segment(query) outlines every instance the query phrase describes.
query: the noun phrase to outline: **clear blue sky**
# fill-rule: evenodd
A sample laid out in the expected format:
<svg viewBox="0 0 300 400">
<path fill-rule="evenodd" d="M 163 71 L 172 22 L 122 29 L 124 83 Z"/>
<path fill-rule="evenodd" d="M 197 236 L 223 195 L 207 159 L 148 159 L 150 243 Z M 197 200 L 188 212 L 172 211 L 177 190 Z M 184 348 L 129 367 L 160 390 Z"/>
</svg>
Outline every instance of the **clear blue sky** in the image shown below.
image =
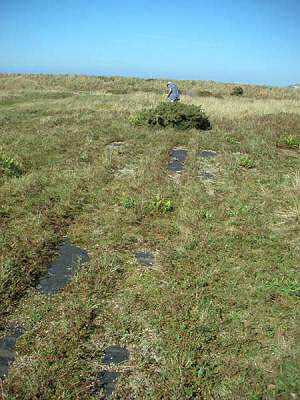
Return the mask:
<svg viewBox="0 0 300 400">
<path fill-rule="evenodd" d="M 127 1 L 105 0 L 0 0 L 0 72 L 65 73 L 119 75 L 181 79 L 205 79 L 229 82 L 239 82 L 278 85 L 300 82 L 300 0 L 211 0 L 207 1 L 195 0 L 131 0 Z"/>
</svg>

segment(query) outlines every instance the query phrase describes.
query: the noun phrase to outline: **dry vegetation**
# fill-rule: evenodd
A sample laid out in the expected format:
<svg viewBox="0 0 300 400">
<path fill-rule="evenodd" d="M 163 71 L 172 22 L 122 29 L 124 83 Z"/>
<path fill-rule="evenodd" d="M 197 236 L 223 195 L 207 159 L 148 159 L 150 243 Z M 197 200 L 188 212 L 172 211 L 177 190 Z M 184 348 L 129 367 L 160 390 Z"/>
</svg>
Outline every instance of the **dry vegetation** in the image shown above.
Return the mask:
<svg viewBox="0 0 300 400">
<path fill-rule="evenodd" d="M 299 231 L 300 213 L 299 190 L 300 91 L 243 85 L 244 96 L 236 98 L 230 95 L 234 86 L 211 82 L 183 81 L 179 83 L 184 103 L 202 105 L 212 124 L 211 131 L 156 129 L 130 126 L 129 118 L 145 107 L 154 106 L 164 101 L 165 81 L 97 77 L 0 75 L 0 297 L 0 336 L 4 336 L 8 325 L 16 324 L 25 328 L 27 333 L 18 341 L 18 356 L 1 390 L 3 398 L 13 400 L 50 399 L 71 400 L 101 398 L 91 392 L 102 369 L 103 349 L 110 345 L 124 345 L 130 350 L 130 361 L 118 367 L 121 377 L 113 399 L 225 399 L 298 399 L 300 395 L 299 377 L 300 343 L 299 310 Z M 45 297 L 35 288 L 37 280 L 54 258 L 58 245 L 65 236 L 89 252 L 91 261 L 66 288 L 53 297 Z M 175 146 L 189 151 L 183 175 L 175 178 L 168 172 L 169 152 Z M 137 265 L 133 254 L 139 250 L 150 250 L 156 255 L 156 264 L 152 270 Z M 198 152 L 209 149 L 218 152 L 214 159 L 198 158 Z M 202 172 L 212 173 L 214 180 L 201 179 Z M 124 142 L 119 148 L 108 145 L 115 141 Z M 206 90 L 213 95 L 196 95 Z"/>
</svg>

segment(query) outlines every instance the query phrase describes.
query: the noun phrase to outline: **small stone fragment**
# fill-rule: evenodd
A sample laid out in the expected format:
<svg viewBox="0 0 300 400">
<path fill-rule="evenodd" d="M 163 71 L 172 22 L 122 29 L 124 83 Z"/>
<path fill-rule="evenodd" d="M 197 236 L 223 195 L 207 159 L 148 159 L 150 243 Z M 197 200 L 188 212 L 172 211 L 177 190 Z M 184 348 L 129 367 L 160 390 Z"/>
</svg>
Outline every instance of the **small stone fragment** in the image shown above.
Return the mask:
<svg viewBox="0 0 300 400">
<path fill-rule="evenodd" d="M 198 155 L 199 157 L 206 158 L 213 158 L 217 156 L 217 152 L 210 150 L 205 150 L 201 151 Z"/>
<path fill-rule="evenodd" d="M 113 148 L 118 148 L 122 146 L 123 144 L 124 146 L 124 142 L 120 141 L 113 141 L 115 142 L 111 142 L 108 146 L 108 147 Z"/>
<path fill-rule="evenodd" d="M 155 263 L 155 256 L 152 254 L 153 253 L 140 251 L 135 253 L 135 256 L 139 264 L 145 267 L 152 268 Z"/>
</svg>

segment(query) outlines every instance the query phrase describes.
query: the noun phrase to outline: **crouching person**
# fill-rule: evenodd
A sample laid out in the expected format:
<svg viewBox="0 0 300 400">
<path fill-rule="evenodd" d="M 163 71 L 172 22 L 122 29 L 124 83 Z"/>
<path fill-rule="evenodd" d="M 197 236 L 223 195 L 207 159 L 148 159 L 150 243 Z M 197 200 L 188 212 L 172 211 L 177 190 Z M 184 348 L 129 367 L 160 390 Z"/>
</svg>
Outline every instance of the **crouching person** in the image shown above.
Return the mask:
<svg viewBox="0 0 300 400">
<path fill-rule="evenodd" d="M 171 102 L 176 102 L 180 100 L 180 92 L 177 85 L 176 84 L 172 82 L 168 82 L 167 86 L 169 90 L 167 97 L 167 99 Z"/>
</svg>

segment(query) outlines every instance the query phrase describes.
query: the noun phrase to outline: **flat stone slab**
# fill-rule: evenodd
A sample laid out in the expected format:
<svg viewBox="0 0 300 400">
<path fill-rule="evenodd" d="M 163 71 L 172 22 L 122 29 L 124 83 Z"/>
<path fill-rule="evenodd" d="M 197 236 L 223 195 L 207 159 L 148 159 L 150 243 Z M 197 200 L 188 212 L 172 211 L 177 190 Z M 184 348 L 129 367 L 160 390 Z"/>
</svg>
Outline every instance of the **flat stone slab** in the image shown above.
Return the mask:
<svg viewBox="0 0 300 400">
<path fill-rule="evenodd" d="M 109 144 L 108 145 L 109 148 L 113 149 L 117 149 L 124 145 L 126 143 L 122 141 L 115 141 L 113 142 L 112 142 Z"/>
<path fill-rule="evenodd" d="M 6 336 L 1 339 L 0 340 L 0 380 L 5 378 L 6 374 L 7 376 L 8 371 L 15 359 L 16 353 L 16 348 L 17 340 L 24 334 L 24 330 L 21 328 L 14 328 L 11 333 L 11 334 Z"/>
<path fill-rule="evenodd" d="M 55 262 L 51 264 L 46 275 L 41 278 L 37 287 L 43 294 L 51 295 L 57 293 L 61 289 L 65 287 L 69 283 L 70 283 L 75 275 L 82 266 L 82 265 L 90 260 L 88 253 L 84 250 L 71 244 L 70 240 L 66 239 L 62 244 L 59 249 L 59 256 Z"/>
<path fill-rule="evenodd" d="M 207 158 L 213 158 L 217 156 L 218 155 L 217 152 L 210 150 L 204 150 L 199 153 L 198 152 L 198 157 Z"/>
<path fill-rule="evenodd" d="M 117 382 L 119 377 L 120 377 L 120 373 L 113 371 L 104 371 L 100 374 L 98 387 L 96 393 L 100 391 L 101 389 L 103 390 L 105 395 L 105 399 L 109 399 L 115 391 Z"/>
<path fill-rule="evenodd" d="M 130 352 L 125 348 L 117 346 L 109 346 L 111 347 L 107 347 L 104 351 L 104 357 L 103 361 L 105 365 L 116 364 L 120 364 L 129 360 Z"/>
<path fill-rule="evenodd" d="M 140 252 L 136 252 L 135 255 L 137 262 L 141 265 L 145 267 L 152 268 L 155 263 L 155 256 L 150 252 L 138 251 Z"/>
<path fill-rule="evenodd" d="M 172 149 L 170 156 L 171 160 L 168 166 L 169 171 L 180 174 L 184 170 L 184 166 L 188 153 L 188 151 L 184 149 Z"/>
<path fill-rule="evenodd" d="M 93 390 L 93 394 L 98 394 L 102 389 L 106 398 L 104 399 L 109 399 L 115 391 L 117 382 L 120 376 L 120 373 L 115 371 L 110 370 L 110 371 L 105 370 L 100 373 L 98 383 L 97 381 Z M 118 346 L 110 346 L 104 349 L 104 354 L 103 363 L 108 366 L 112 364 L 117 365 L 125 362 L 129 360 L 130 353 L 126 348 Z"/>
</svg>

